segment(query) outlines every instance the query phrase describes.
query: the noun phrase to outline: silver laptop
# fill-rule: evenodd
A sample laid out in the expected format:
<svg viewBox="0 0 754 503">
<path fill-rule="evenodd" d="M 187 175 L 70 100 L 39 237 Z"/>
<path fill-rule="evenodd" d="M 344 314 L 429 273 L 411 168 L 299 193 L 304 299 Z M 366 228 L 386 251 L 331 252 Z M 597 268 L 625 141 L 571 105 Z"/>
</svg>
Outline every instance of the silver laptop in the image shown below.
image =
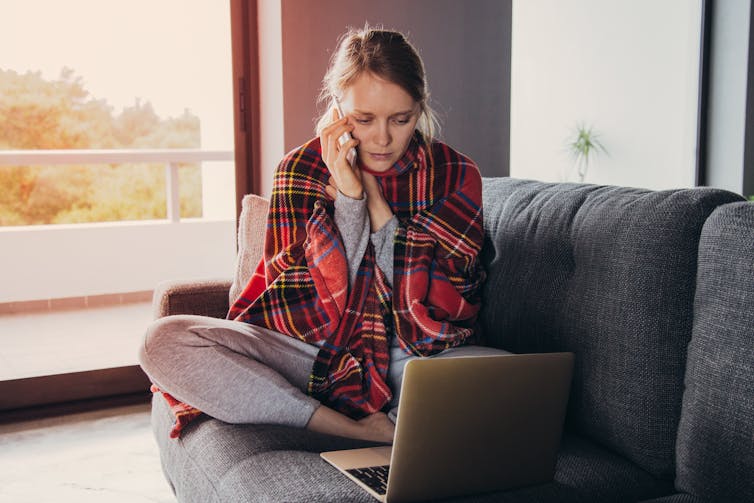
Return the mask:
<svg viewBox="0 0 754 503">
<path fill-rule="evenodd" d="M 393 446 L 326 452 L 320 455 L 380 501 L 401 502 L 429 500 L 501 490 L 552 481 L 569 393 L 574 357 L 573 353 L 542 353 L 411 360 L 405 367 Z"/>
</svg>

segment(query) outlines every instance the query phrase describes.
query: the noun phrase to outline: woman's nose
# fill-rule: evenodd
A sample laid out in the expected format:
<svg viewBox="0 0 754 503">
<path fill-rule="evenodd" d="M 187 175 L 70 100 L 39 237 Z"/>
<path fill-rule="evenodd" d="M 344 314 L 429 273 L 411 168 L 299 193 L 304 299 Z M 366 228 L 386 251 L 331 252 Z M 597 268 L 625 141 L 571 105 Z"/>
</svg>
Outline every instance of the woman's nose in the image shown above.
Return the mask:
<svg viewBox="0 0 754 503">
<path fill-rule="evenodd" d="M 385 126 L 380 126 L 377 132 L 375 140 L 378 145 L 383 146 L 388 146 L 391 142 L 391 136 L 387 125 L 383 125 Z"/>
</svg>

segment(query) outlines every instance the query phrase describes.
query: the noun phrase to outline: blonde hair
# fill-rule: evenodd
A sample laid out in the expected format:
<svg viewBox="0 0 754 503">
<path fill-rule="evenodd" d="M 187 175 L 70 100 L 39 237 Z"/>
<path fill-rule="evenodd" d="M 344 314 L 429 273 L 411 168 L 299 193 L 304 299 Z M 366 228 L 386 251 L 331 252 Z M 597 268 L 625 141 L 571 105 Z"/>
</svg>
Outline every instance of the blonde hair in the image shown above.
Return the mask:
<svg viewBox="0 0 754 503">
<path fill-rule="evenodd" d="M 318 103 L 326 103 L 325 110 L 318 120 L 315 133 L 319 135 L 321 131 L 331 120 L 329 112 L 335 105 L 335 98 L 341 100 L 345 91 L 358 77 L 367 72 L 400 86 L 404 90 L 420 105 L 421 114 L 416 128 L 429 140 L 434 137 L 439 125 L 435 114 L 428 104 L 429 94 L 423 62 L 415 49 L 400 32 L 388 30 L 371 28 L 367 25 L 362 29 L 350 29 L 339 39 L 338 46 L 331 59 L 330 65 L 324 77 Z"/>
</svg>

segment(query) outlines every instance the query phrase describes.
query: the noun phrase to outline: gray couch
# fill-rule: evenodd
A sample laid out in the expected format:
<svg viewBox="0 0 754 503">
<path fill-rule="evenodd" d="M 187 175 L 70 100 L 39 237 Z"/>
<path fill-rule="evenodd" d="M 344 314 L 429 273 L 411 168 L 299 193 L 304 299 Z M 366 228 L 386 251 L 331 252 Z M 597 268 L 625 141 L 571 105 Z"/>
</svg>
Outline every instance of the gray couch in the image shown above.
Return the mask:
<svg viewBox="0 0 754 503">
<path fill-rule="evenodd" d="M 654 501 L 659 502 L 754 501 L 754 205 L 731 193 L 712 189 L 652 191 L 618 187 L 544 183 L 504 178 L 484 179 L 484 208 L 487 239 L 482 258 L 488 273 L 481 322 L 486 344 L 517 352 L 574 351 L 576 364 L 565 429 L 554 482 L 505 492 L 464 498 L 455 501 L 535 502 Z M 272 425 L 231 425 L 203 416 L 188 426 L 180 440 L 168 439 L 171 418 L 161 398 L 153 401 L 153 425 L 167 478 L 181 502 L 371 502 L 371 498 L 318 458 L 319 451 L 367 445 L 361 442 Z M 186 313 L 223 317 L 228 307 L 228 289 L 238 290 L 258 256 L 265 201 L 254 197 L 245 199 L 237 276 L 234 281 L 163 284 L 155 296 L 156 316 Z"/>
</svg>

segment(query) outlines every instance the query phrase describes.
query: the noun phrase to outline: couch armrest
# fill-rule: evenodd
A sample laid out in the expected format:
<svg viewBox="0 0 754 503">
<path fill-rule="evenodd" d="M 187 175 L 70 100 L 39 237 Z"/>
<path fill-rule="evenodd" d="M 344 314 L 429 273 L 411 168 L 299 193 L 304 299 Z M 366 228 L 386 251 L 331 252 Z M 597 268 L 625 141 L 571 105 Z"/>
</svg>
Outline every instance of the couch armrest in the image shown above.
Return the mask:
<svg viewBox="0 0 754 503">
<path fill-rule="evenodd" d="M 191 281 L 183 280 L 162 282 L 155 288 L 152 302 L 154 319 L 158 319 L 165 316 L 181 314 L 190 314 L 207 316 L 217 318 L 225 318 L 229 309 L 229 291 L 232 280 L 218 279 L 220 280 L 195 280 Z"/>
</svg>

